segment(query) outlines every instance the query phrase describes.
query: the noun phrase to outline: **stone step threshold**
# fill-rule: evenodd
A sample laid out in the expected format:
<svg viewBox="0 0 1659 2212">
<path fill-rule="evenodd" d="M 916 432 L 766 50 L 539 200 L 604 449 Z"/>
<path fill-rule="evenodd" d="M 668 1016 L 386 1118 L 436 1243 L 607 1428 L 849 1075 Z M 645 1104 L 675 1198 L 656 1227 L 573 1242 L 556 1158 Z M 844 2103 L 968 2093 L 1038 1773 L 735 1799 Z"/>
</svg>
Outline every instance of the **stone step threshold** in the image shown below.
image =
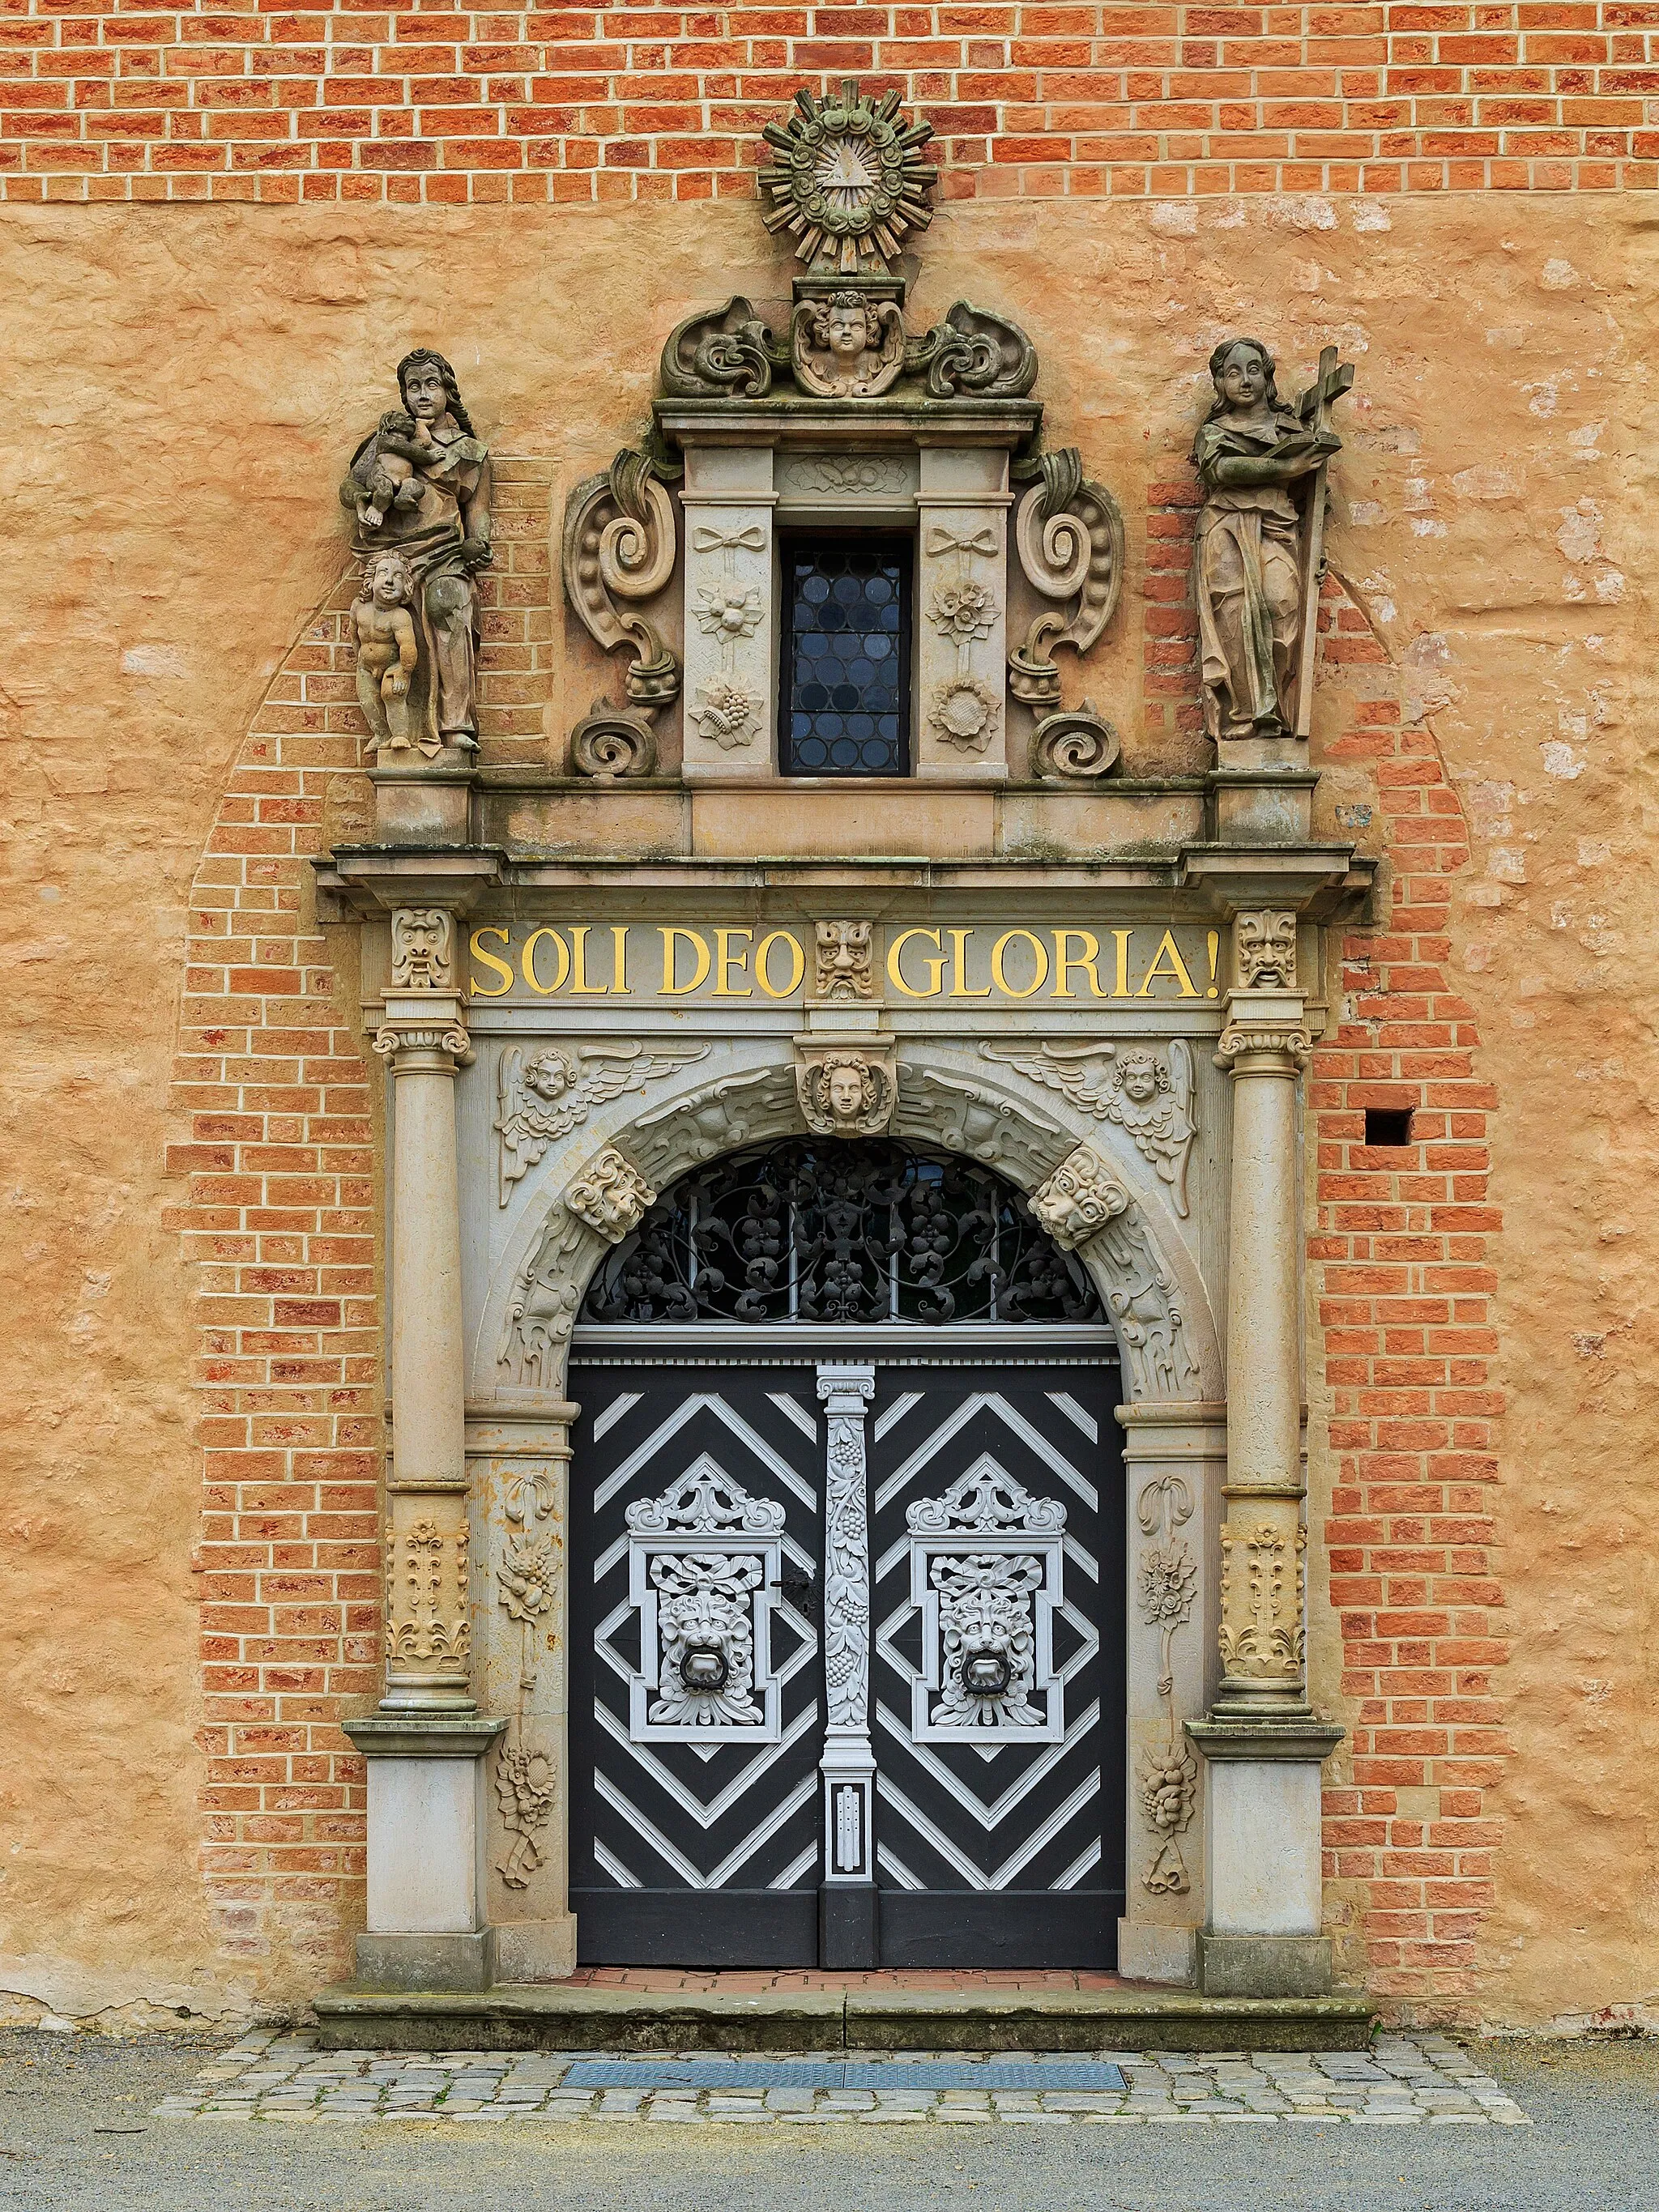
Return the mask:
<svg viewBox="0 0 1659 2212">
<path fill-rule="evenodd" d="M 322 2050 L 638 2051 L 1358 2051 L 1368 2048 L 1376 2015 L 1363 1991 L 1295 1998 L 1220 1998 L 1147 1985 L 1024 1990 L 908 1988 L 723 1989 L 716 1985 L 693 1990 L 571 1984 L 499 1984 L 483 1992 L 390 1992 L 349 1983 L 322 1990 L 313 1999 Z"/>
</svg>

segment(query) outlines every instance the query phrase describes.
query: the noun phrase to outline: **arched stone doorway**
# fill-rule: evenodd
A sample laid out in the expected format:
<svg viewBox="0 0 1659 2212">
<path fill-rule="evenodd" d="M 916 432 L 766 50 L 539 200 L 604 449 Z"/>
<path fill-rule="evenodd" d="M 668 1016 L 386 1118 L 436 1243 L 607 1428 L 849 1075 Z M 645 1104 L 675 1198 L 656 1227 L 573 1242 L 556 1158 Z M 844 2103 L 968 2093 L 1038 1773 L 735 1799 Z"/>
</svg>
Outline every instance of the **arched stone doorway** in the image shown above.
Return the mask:
<svg viewBox="0 0 1659 2212">
<path fill-rule="evenodd" d="M 729 1154 L 680 1178 L 605 1260 L 587 1287 L 570 1346 L 569 1389 L 580 1402 L 570 1487 L 570 1899 L 584 1963 L 969 1968 L 1111 1966 L 1124 1902 L 1124 1480 L 1118 1346 L 1089 1270 L 1046 1235 L 1015 1184 L 973 1160 L 886 1139 L 851 1143 L 789 1138 Z"/>
</svg>

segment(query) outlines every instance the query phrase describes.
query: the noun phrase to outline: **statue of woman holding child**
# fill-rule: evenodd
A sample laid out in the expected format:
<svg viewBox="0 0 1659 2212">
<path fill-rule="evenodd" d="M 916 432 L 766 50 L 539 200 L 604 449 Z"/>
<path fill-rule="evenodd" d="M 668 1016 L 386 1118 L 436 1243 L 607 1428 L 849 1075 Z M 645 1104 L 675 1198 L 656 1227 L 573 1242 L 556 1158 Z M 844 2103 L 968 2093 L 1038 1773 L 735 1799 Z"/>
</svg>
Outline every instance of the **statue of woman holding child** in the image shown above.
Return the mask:
<svg viewBox="0 0 1659 2212">
<path fill-rule="evenodd" d="M 379 755 L 416 750 L 430 760 L 447 749 L 477 750 L 479 621 L 475 576 L 491 562 L 491 481 L 488 447 L 475 437 L 452 367 L 440 354 L 422 347 L 408 354 L 397 366 L 402 407 L 387 413 L 356 450 L 339 495 L 356 517 L 355 547 L 365 569 L 365 587 L 351 612 L 359 654 L 358 693 Z"/>
</svg>

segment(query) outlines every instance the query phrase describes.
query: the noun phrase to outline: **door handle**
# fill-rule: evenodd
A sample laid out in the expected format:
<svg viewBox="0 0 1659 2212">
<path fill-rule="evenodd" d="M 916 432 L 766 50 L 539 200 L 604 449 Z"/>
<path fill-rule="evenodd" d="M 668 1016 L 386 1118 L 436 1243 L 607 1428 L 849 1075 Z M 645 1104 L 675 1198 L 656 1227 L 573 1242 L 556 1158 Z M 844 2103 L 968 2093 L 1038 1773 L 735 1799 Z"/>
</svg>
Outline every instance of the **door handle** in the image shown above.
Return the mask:
<svg viewBox="0 0 1659 2212">
<path fill-rule="evenodd" d="M 784 1573 L 769 1587 L 775 1589 L 798 1612 L 809 1613 L 815 1601 L 817 1588 L 815 1578 L 809 1575 Z"/>
</svg>

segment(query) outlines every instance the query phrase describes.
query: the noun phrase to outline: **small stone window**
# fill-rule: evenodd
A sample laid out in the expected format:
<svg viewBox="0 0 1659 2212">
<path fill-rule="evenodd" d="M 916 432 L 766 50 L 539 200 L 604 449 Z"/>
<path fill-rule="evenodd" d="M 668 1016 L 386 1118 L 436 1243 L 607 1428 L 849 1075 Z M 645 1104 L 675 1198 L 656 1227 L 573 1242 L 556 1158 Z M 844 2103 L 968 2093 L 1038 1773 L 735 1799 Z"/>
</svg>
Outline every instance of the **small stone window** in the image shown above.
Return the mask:
<svg viewBox="0 0 1659 2212">
<path fill-rule="evenodd" d="M 908 538 L 783 538 L 779 760 L 782 774 L 804 776 L 894 777 L 910 773 L 910 615 L 914 547 Z"/>
</svg>

